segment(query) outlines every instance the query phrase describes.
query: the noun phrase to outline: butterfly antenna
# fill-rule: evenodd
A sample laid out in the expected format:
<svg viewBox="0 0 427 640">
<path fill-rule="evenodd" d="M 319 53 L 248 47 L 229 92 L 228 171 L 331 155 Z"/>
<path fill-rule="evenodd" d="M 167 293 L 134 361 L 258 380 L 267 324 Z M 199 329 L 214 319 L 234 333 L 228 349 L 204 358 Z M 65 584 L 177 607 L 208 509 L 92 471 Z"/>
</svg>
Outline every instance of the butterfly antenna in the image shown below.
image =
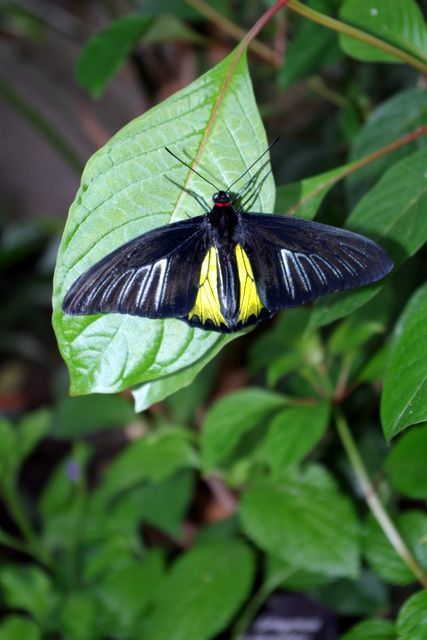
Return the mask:
<svg viewBox="0 0 427 640">
<path fill-rule="evenodd" d="M 249 195 L 250 192 L 257 188 L 256 185 L 258 180 L 263 172 L 264 168 L 268 166 L 269 162 L 267 159 L 256 172 L 243 186 L 233 199 L 232 203 L 234 204 L 239 200 L 241 200 L 244 195 Z"/>
<path fill-rule="evenodd" d="M 250 171 L 255 164 L 272 148 L 274 144 L 276 144 L 279 139 L 279 137 L 277 137 L 259 157 L 254 161 L 240 177 L 230 184 L 226 190 L 228 192 L 230 191 L 231 187 L 235 184 Z"/>
<path fill-rule="evenodd" d="M 195 169 L 190 165 L 177 156 L 176 154 L 172 152 L 169 148 L 165 147 L 166 151 L 171 155 L 177 160 L 192 171 L 194 173 L 215 188 L 216 192 L 221 190 L 214 184 Z"/>
<path fill-rule="evenodd" d="M 272 172 L 271 168 L 263 177 L 260 183 L 256 187 L 254 191 L 250 190 L 246 197 L 244 201 L 242 200 L 238 211 L 244 211 L 248 205 L 254 202 L 260 193 L 261 189 L 265 182 Z"/>
</svg>

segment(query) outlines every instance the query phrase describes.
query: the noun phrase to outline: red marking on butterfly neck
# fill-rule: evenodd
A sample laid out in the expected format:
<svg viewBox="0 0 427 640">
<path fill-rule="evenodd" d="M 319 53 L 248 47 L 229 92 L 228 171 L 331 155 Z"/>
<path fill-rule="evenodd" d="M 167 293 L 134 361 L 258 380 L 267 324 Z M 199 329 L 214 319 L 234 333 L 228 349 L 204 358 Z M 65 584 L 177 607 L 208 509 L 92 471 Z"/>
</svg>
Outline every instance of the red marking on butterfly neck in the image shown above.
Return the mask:
<svg viewBox="0 0 427 640">
<path fill-rule="evenodd" d="M 223 207 L 230 206 L 230 202 L 226 202 L 222 203 L 218 202 L 214 204 L 216 205 L 214 206 L 219 207 Z"/>
</svg>

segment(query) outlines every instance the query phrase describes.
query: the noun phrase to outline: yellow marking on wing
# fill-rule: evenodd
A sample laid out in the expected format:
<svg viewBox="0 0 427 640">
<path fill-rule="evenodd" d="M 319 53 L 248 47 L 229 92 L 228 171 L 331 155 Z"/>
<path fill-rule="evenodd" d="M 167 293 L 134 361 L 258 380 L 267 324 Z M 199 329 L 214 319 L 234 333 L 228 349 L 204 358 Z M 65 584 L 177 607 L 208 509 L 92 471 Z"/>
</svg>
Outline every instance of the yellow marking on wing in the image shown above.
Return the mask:
<svg viewBox="0 0 427 640">
<path fill-rule="evenodd" d="M 256 288 L 253 272 L 248 256 L 241 246 L 242 245 L 236 244 L 236 256 L 240 286 L 239 321 L 244 323 L 253 315 L 257 317 L 260 313 L 263 307 Z"/>
<path fill-rule="evenodd" d="M 221 311 L 218 293 L 218 255 L 215 247 L 211 247 L 204 258 L 201 268 L 199 287 L 194 307 L 190 312 L 188 316 L 189 319 L 197 315 L 203 324 L 210 319 L 217 327 L 222 323 L 226 324 Z"/>
</svg>

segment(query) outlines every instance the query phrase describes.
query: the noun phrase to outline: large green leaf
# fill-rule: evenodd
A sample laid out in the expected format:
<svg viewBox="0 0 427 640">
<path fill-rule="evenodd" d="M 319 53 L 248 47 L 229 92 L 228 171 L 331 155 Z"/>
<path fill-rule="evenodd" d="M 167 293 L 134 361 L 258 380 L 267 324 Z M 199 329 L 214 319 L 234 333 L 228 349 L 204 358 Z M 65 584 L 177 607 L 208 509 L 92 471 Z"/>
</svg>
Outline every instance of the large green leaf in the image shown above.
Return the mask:
<svg viewBox="0 0 427 640">
<path fill-rule="evenodd" d="M 192 364 L 177 372 L 143 384 L 132 389 L 135 403 L 135 412 L 143 411 L 154 403 L 162 400 L 178 389 L 189 385 L 205 366 L 208 361 L 216 355 L 227 341 L 232 338 L 224 336 L 224 340 L 219 340 L 213 345 L 211 350 L 206 351 L 204 355 L 199 359 L 195 359 Z"/>
<path fill-rule="evenodd" d="M 417 499 L 427 499 L 427 479 L 426 470 L 427 448 L 427 423 L 413 428 L 403 435 L 401 437 L 389 454 L 386 460 L 386 468 L 391 481 L 396 490 L 407 496 Z"/>
<path fill-rule="evenodd" d="M 417 251 L 427 240 L 427 216 L 424 215 L 427 202 L 427 181 L 426 177 L 427 155 L 427 148 L 424 147 L 398 162 L 386 172 L 377 184 L 361 200 L 348 218 L 347 225 L 351 230 L 362 233 L 381 243 L 390 253 L 396 268 Z M 329 323 L 350 313 L 370 300 L 381 288 L 382 284 L 378 283 L 355 291 L 332 294 L 317 302 L 310 320 L 310 327 L 315 328 Z"/>
<path fill-rule="evenodd" d="M 226 459 L 238 444 L 242 437 L 262 422 L 267 426 L 267 422 L 271 415 L 286 405 L 286 400 L 282 395 L 255 388 L 247 388 L 224 397 L 212 406 L 206 416 L 201 437 L 202 457 L 202 465 L 205 472 L 209 472 Z"/>
<path fill-rule="evenodd" d="M 340 17 L 345 21 L 371 34 L 379 37 L 389 43 L 423 60 L 427 60 L 427 30 L 421 10 L 415 0 L 376 0 L 361 2 L 357 0 L 343 0 L 340 11 Z M 366 61 L 399 62 L 399 60 L 377 48 L 343 34 L 340 34 L 340 43 L 346 53 L 359 60 Z"/>
<path fill-rule="evenodd" d="M 329 418 L 329 406 L 327 402 L 322 402 L 309 406 L 292 407 L 279 412 L 271 421 L 265 438 L 257 449 L 256 457 L 268 465 L 276 477 L 279 477 L 285 468 L 301 461 L 317 443 L 323 435 L 327 427 Z"/>
<path fill-rule="evenodd" d="M 406 307 L 397 325 L 395 332 L 395 340 L 390 363 L 385 375 L 384 386 L 381 404 L 381 417 L 385 436 L 390 439 L 404 429 L 413 424 L 427 420 L 427 285 L 423 285 L 412 297 Z"/>
<path fill-rule="evenodd" d="M 397 640 L 395 629 L 393 622 L 385 620 L 366 620 L 356 625 L 348 632 L 341 637 L 341 640 Z"/>
<path fill-rule="evenodd" d="M 144 636 L 153 640 L 204 640 L 215 637 L 226 625 L 248 593 L 252 581 L 254 568 L 253 556 L 248 547 L 240 542 L 229 540 L 222 540 L 215 542 L 201 544 L 181 556 L 174 565 L 169 575 L 163 583 L 153 614 L 148 619 Z"/>
<path fill-rule="evenodd" d="M 41 632 L 38 626 L 33 622 L 26 618 L 15 615 L 10 615 L 4 619 L 0 626 L 0 640 L 41 640 Z"/>
<path fill-rule="evenodd" d="M 10 564 L 3 566 L 0 570 L 0 586 L 4 603 L 11 609 L 22 609 L 31 614 L 42 626 L 46 625 L 49 619 L 58 603 L 58 597 L 54 590 L 54 586 L 52 580 L 42 569 L 37 566 L 28 564 L 19 566 Z"/>
<path fill-rule="evenodd" d="M 419 127 L 427 124 L 427 90 L 423 88 L 411 88 L 394 95 L 374 110 L 365 124 L 353 140 L 350 155 L 350 161 L 354 162 L 378 150 L 405 135 L 414 131 Z M 396 149 L 355 172 L 351 173 L 346 180 L 347 190 L 351 204 L 355 204 L 357 200 L 380 177 L 382 173 L 398 160 L 408 155 L 427 143 L 427 136 L 424 135 L 411 142 Z"/>
<path fill-rule="evenodd" d="M 399 556 L 386 538 L 384 533 L 373 517 L 369 517 L 367 524 L 364 539 L 364 552 L 369 563 L 382 579 L 387 582 L 404 585 L 416 582 L 416 577 Z M 427 570 L 427 545 L 423 541 L 427 533 L 427 517 L 425 513 L 413 510 L 396 517 L 396 525 L 405 542 L 420 565 Z"/>
<path fill-rule="evenodd" d="M 359 548 L 358 525 L 351 503 L 339 492 L 332 477 L 322 468 L 313 465 L 303 472 L 290 471 L 285 475 L 280 483 L 266 482 L 258 482 L 245 491 L 242 498 L 240 514 L 243 528 L 247 535 L 264 550 L 283 559 L 293 567 L 332 576 L 344 576 L 355 577 L 358 572 L 358 560 Z"/>
<path fill-rule="evenodd" d="M 244 55 L 235 65 L 235 53 L 189 86 L 129 124 L 91 158 L 83 174 L 81 187 L 71 208 L 58 256 L 54 285 L 54 325 L 61 351 L 70 371 L 72 394 L 107 393 L 153 381 L 187 369 L 186 378 L 168 386 L 168 393 L 189 382 L 188 368 L 197 360 L 199 370 L 201 361 L 207 362 L 229 338 L 216 333 L 192 328 L 176 319 L 152 320 L 116 314 L 73 317 L 61 313 L 61 302 L 66 292 L 78 276 L 98 260 L 125 242 L 153 228 L 202 213 L 195 199 L 176 184 L 194 190 L 209 201 L 212 195 L 212 188 L 165 152 L 166 144 L 186 159 L 194 159 L 199 169 L 223 188 L 239 177 L 267 146 L 266 137 L 256 106 Z M 272 211 L 274 203 L 273 180 L 269 178 L 264 182 L 254 205 L 260 211 Z M 159 391 L 164 398 L 165 391 L 163 386 Z M 150 401 L 154 402 L 155 394 L 151 392 Z"/>
<path fill-rule="evenodd" d="M 397 623 L 397 629 L 399 636 L 399 640 L 425 640 L 426 636 L 427 620 L 427 590 L 423 590 L 411 596 L 405 603 L 398 614 Z"/>
</svg>

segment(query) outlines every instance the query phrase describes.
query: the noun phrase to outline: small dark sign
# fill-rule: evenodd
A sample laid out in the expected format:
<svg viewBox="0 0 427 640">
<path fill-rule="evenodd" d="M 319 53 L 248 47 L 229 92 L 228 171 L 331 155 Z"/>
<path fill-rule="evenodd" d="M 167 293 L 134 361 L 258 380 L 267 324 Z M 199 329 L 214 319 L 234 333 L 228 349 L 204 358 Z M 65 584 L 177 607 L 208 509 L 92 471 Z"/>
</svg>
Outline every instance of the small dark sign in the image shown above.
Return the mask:
<svg viewBox="0 0 427 640">
<path fill-rule="evenodd" d="M 260 614 L 257 616 L 244 636 L 244 640 L 337 640 L 338 636 L 337 631 L 336 619 L 333 613 L 302 595 L 296 594 L 275 593 L 269 598 Z"/>
</svg>

